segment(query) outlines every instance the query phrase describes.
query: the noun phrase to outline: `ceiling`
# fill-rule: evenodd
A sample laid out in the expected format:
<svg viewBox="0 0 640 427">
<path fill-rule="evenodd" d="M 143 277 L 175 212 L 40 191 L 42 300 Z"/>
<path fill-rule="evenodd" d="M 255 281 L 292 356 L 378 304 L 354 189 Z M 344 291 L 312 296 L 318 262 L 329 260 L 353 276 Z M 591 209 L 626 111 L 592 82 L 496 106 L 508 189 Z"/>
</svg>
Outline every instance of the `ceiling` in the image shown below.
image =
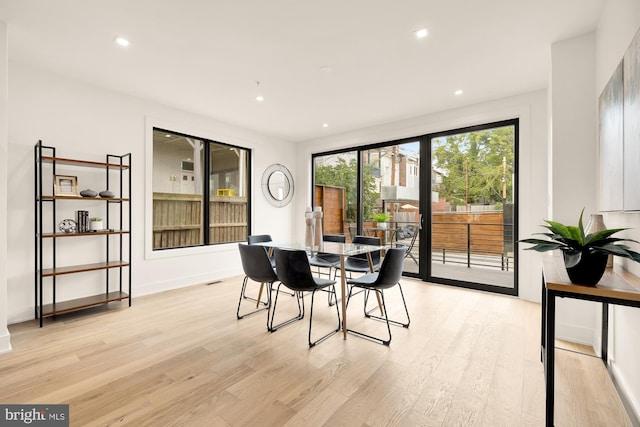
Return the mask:
<svg viewBox="0 0 640 427">
<path fill-rule="evenodd" d="M 9 25 L 9 61 L 28 64 L 108 88 L 213 118 L 285 140 L 298 142 L 545 88 L 548 82 L 551 43 L 594 30 L 604 0 L 381 0 L 237 0 L 233 1 L 205 0 L 0 0 L 0 19 Z M 116 36 L 126 37 L 132 43 L 125 49 L 112 42 Z M 431 34 L 418 40 L 413 32 L 426 26 Z M 453 95 L 458 88 L 465 92 L 460 96 Z M 264 102 L 256 101 L 256 95 L 264 96 Z"/>
</svg>

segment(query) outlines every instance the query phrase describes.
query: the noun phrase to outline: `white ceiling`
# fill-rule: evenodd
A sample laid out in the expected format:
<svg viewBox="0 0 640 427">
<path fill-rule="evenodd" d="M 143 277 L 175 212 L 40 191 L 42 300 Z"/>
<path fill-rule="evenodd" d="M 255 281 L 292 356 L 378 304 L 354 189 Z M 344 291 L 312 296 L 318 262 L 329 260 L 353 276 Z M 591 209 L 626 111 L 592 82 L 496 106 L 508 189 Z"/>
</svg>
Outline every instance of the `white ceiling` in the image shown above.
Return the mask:
<svg viewBox="0 0 640 427">
<path fill-rule="evenodd" d="M 238 125 L 290 141 L 306 140 L 540 89 L 547 86 L 552 42 L 593 31 L 604 0 L 231 0 L 0 0 L 0 19 L 9 24 L 9 60 L 29 64 L 109 88 Z M 125 50 L 112 42 L 118 34 L 132 41 Z M 431 35 L 418 41 L 412 32 L 426 26 Z M 261 104 L 254 99 L 259 93 L 266 98 Z M 461 97 L 452 94 L 458 88 L 465 90 Z"/>
</svg>

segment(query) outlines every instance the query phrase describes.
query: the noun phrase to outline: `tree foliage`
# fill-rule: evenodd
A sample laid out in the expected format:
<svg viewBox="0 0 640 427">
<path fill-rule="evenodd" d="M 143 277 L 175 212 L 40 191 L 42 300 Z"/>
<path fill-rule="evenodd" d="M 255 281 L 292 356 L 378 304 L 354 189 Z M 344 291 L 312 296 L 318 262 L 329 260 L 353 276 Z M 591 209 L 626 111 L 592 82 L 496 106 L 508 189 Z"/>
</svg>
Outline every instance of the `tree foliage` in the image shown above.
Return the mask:
<svg viewBox="0 0 640 427">
<path fill-rule="evenodd" d="M 346 217 L 348 221 L 355 222 L 357 215 L 357 164 L 356 159 L 351 159 L 348 163 L 344 158 L 339 157 L 334 165 L 320 165 L 315 168 L 315 184 L 342 187 L 346 188 Z M 364 163 L 363 168 L 363 217 L 368 218 L 372 215 L 376 200 L 379 195 L 376 191 L 375 181 L 372 175 L 370 165 Z"/>
<path fill-rule="evenodd" d="M 501 204 L 503 197 L 502 191 L 504 178 L 507 191 L 506 200 L 511 201 L 513 197 L 512 192 L 512 185 L 514 154 L 514 126 L 496 128 L 449 136 L 433 140 L 432 155 L 434 168 L 444 174 L 443 179 L 438 189 L 440 195 L 453 205 L 478 204 Z M 506 170 L 505 172 L 502 159 L 506 159 Z"/>
</svg>

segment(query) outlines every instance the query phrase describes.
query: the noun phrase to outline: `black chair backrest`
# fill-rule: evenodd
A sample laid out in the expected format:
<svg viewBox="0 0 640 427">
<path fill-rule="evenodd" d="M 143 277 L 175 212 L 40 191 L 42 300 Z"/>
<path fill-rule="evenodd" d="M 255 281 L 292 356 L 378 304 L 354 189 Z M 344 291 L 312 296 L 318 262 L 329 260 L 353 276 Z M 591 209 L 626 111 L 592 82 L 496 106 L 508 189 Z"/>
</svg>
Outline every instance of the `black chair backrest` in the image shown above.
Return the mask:
<svg viewBox="0 0 640 427">
<path fill-rule="evenodd" d="M 381 239 L 377 237 L 359 236 L 353 237 L 352 243 L 357 244 L 365 244 L 379 246 L 381 245 Z M 374 265 L 379 264 L 381 256 L 380 251 L 378 250 L 371 253 L 372 261 Z M 367 254 L 361 254 L 357 255 L 353 255 L 352 258 L 367 259 Z"/>
<path fill-rule="evenodd" d="M 344 235 L 329 235 L 325 234 L 324 236 L 323 234 L 323 241 L 328 242 L 346 243 L 346 236 Z"/>
<path fill-rule="evenodd" d="M 305 250 L 287 250 L 275 248 L 276 271 L 278 279 L 289 288 L 293 290 L 311 290 L 315 288 L 315 282 L 311 272 L 309 261 Z"/>
<path fill-rule="evenodd" d="M 375 283 L 376 286 L 383 288 L 391 287 L 397 284 L 402 276 L 404 256 L 407 249 L 405 246 L 400 248 L 393 248 L 387 249 Z"/>
<path fill-rule="evenodd" d="M 263 235 L 250 235 L 247 237 L 247 241 L 249 245 L 256 243 L 265 242 L 269 242 L 273 240 L 269 234 L 265 234 Z"/>
<path fill-rule="evenodd" d="M 268 283 L 277 280 L 277 276 L 272 266 L 265 249 L 261 246 L 255 246 L 239 243 L 238 245 L 240 253 L 243 269 L 246 276 L 257 282 L 264 282 Z"/>
</svg>

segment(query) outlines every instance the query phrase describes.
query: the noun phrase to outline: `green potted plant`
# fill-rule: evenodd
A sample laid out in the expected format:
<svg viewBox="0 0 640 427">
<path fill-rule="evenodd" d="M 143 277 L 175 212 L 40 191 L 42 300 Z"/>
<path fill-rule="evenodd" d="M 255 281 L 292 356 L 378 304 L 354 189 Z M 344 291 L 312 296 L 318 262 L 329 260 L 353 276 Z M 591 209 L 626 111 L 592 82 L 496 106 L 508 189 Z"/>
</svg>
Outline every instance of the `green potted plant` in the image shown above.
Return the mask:
<svg viewBox="0 0 640 427">
<path fill-rule="evenodd" d="M 387 223 L 391 218 L 391 217 L 388 213 L 384 212 L 378 212 L 380 213 L 375 213 L 372 215 L 372 219 L 377 222 L 377 227 L 381 229 L 385 229 L 387 227 Z"/>
<path fill-rule="evenodd" d="M 562 251 L 566 269 L 572 283 L 588 285 L 595 285 L 601 278 L 604 273 L 609 255 L 618 256 L 631 259 L 640 263 L 640 253 L 633 251 L 627 245 L 619 243 L 625 241 L 638 243 L 636 240 L 610 237 L 614 234 L 627 229 L 623 228 L 606 229 L 585 235 L 582 219 L 584 208 L 579 217 L 578 226 L 568 226 L 558 222 L 546 220 L 547 225 L 541 225 L 550 231 L 546 233 L 534 233 L 548 237 L 546 239 L 530 238 L 519 241 L 535 245 L 525 249 L 544 252 L 558 249 Z"/>
</svg>

